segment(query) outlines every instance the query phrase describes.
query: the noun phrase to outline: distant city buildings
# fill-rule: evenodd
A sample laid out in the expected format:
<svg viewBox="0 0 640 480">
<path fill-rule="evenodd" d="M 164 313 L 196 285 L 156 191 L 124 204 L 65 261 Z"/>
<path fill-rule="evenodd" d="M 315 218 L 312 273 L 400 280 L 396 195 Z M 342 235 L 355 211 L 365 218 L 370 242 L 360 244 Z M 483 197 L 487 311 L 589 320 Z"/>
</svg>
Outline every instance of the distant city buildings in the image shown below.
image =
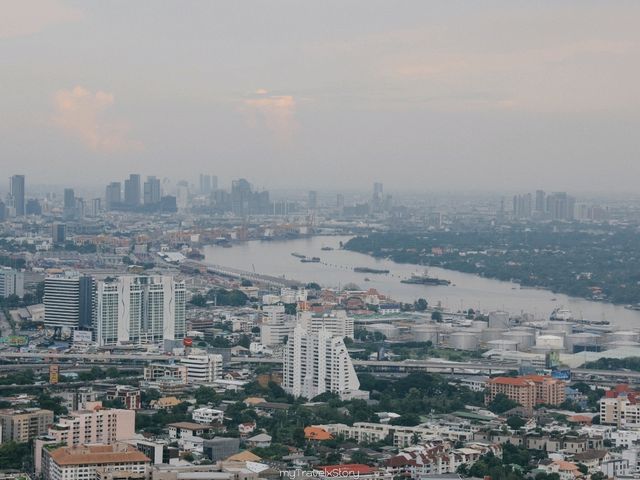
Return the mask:
<svg viewBox="0 0 640 480">
<path fill-rule="evenodd" d="M 10 200 L 9 205 L 12 210 L 14 216 L 20 217 L 25 215 L 25 175 L 13 175 L 10 179 Z"/>
<path fill-rule="evenodd" d="M 7 267 L 0 267 L 0 298 L 6 298 L 10 296 L 15 295 L 21 298 L 24 296 L 24 273 Z"/>
</svg>

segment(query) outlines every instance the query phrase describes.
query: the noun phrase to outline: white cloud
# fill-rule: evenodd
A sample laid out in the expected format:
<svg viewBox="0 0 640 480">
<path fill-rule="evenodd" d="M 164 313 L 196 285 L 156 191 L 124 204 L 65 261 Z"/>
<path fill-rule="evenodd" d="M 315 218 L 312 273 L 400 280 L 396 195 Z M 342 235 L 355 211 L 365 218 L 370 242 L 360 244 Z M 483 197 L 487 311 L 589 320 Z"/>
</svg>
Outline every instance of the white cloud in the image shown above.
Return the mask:
<svg viewBox="0 0 640 480">
<path fill-rule="evenodd" d="M 291 144 L 296 126 L 295 117 L 296 102 L 293 96 L 289 95 L 271 95 L 266 89 L 260 88 L 251 97 L 244 100 L 243 105 L 243 109 L 247 115 L 247 119 L 251 127 L 256 127 L 262 124 L 273 134 L 277 142 L 282 145 L 286 145 Z"/>
<path fill-rule="evenodd" d="M 142 149 L 142 143 L 129 138 L 130 127 L 126 121 L 110 119 L 107 114 L 109 109 L 114 105 L 114 94 L 101 91 L 92 92 L 81 86 L 77 86 L 71 90 L 59 90 L 54 96 L 55 113 L 52 119 L 54 124 L 68 134 L 79 139 L 92 150 L 106 152 L 137 150 Z"/>
<path fill-rule="evenodd" d="M 34 34 L 39 32 L 48 26 L 61 23 L 73 22 L 81 20 L 84 17 L 81 11 L 66 5 L 58 0 L 22 0 L 8 1 L 1 2 L 0 9 L 0 39 L 16 37 Z"/>
</svg>

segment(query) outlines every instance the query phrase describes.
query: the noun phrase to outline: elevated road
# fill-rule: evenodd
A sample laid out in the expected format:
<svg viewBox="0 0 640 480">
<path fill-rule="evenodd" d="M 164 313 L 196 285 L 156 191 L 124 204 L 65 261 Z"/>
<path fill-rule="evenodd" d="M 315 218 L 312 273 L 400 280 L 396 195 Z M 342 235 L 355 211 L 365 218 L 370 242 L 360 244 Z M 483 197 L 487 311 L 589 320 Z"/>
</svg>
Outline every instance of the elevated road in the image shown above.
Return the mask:
<svg viewBox="0 0 640 480">
<path fill-rule="evenodd" d="M 304 284 L 300 282 L 292 279 L 260 274 L 230 267 L 207 263 L 203 261 L 191 260 L 186 260 L 182 265 L 198 269 L 205 267 L 207 272 L 218 275 L 239 279 L 246 279 L 258 283 L 280 288 L 299 287 Z"/>
</svg>

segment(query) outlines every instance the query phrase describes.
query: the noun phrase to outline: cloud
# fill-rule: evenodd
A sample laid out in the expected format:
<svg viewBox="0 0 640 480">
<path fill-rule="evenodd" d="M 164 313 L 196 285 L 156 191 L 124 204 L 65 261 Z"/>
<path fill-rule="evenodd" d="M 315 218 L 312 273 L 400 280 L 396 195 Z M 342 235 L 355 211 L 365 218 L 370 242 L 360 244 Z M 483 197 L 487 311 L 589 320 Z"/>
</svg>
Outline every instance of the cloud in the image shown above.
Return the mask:
<svg viewBox="0 0 640 480">
<path fill-rule="evenodd" d="M 11 2 L 9 1 L 2 2 L 0 9 L 0 39 L 16 37 L 34 34 L 39 32 L 51 25 L 62 23 L 73 22 L 81 20 L 84 17 L 81 11 L 63 4 L 60 0 L 19 0 Z"/>
<path fill-rule="evenodd" d="M 262 88 L 257 90 L 250 98 L 246 98 L 243 103 L 243 111 L 246 113 L 248 122 L 251 127 L 256 127 L 263 125 L 273 134 L 277 142 L 282 145 L 287 145 L 291 143 L 296 126 L 295 118 L 296 102 L 293 96 L 287 95 L 270 95 L 267 90 Z"/>
<path fill-rule="evenodd" d="M 130 127 L 126 121 L 110 119 L 107 114 L 109 109 L 114 105 L 114 94 L 101 91 L 92 92 L 81 86 L 77 86 L 71 90 L 59 90 L 54 97 L 55 114 L 52 119 L 54 124 L 68 134 L 79 139 L 92 150 L 103 152 L 111 152 L 137 150 L 142 149 L 142 143 L 128 138 Z"/>
</svg>

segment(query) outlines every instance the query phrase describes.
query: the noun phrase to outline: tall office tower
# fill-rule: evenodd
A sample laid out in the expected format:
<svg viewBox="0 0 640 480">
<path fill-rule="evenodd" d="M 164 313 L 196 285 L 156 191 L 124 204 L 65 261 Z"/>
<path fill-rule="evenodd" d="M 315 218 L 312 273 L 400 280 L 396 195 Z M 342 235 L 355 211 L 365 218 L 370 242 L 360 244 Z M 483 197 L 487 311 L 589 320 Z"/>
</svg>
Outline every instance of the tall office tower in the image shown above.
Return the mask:
<svg viewBox="0 0 640 480">
<path fill-rule="evenodd" d="M 327 329 L 322 328 L 315 334 L 308 331 L 299 323 L 294 329 L 293 334 L 288 340 L 284 353 L 283 376 L 283 387 L 285 391 L 297 397 L 301 396 L 310 399 L 327 391 L 339 394 L 342 399 L 361 398 L 368 398 L 368 393 L 359 390 L 360 384 L 346 347 L 342 338 L 331 334 Z"/>
<path fill-rule="evenodd" d="M 188 185 L 186 181 L 180 181 L 177 185 L 177 190 L 176 201 L 178 210 L 186 210 L 189 206 L 189 189 Z"/>
<path fill-rule="evenodd" d="M 144 184 L 144 205 L 152 205 L 160 203 L 161 197 L 161 191 L 160 180 L 153 176 L 149 176 Z"/>
<path fill-rule="evenodd" d="M 216 175 L 212 175 L 211 178 L 211 187 L 212 191 L 214 191 L 218 190 L 218 178 Z"/>
<path fill-rule="evenodd" d="M 544 212 L 545 210 L 545 192 L 542 190 L 537 190 L 535 193 L 535 211 L 540 212 Z"/>
<path fill-rule="evenodd" d="M 11 206 L 14 210 L 16 216 L 25 216 L 25 175 L 13 175 L 10 180 L 10 195 L 12 203 Z"/>
<path fill-rule="evenodd" d="M 51 227 L 52 229 L 52 243 L 55 245 L 64 245 L 66 241 L 66 223 L 54 222 Z"/>
<path fill-rule="evenodd" d="M 211 181 L 211 177 L 210 175 L 200 174 L 199 179 L 200 188 L 199 189 L 200 194 L 206 194 L 204 195 L 211 193 L 212 189 Z"/>
<path fill-rule="evenodd" d="M 7 211 L 6 204 L 0 200 L 0 222 L 4 222 L 6 220 L 7 216 Z"/>
<path fill-rule="evenodd" d="M 36 199 L 28 199 L 26 203 L 25 210 L 26 215 L 34 215 L 38 216 L 42 214 L 42 208 L 39 201 Z"/>
<path fill-rule="evenodd" d="M 141 193 L 141 182 L 139 174 L 130 174 L 128 179 L 125 180 L 124 195 L 124 202 L 127 206 L 132 207 L 136 207 L 140 205 Z"/>
<path fill-rule="evenodd" d="M 372 208 L 374 212 L 380 212 L 383 208 L 383 184 L 379 182 L 375 182 L 373 186 L 372 203 Z"/>
<path fill-rule="evenodd" d="M 239 179 L 232 182 L 231 197 L 231 209 L 233 214 L 239 216 L 245 215 L 249 213 L 249 203 L 252 192 L 250 183 L 245 179 Z"/>
<path fill-rule="evenodd" d="M 513 197 L 513 213 L 515 218 L 521 218 L 519 219 L 530 218 L 532 215 L 532 197 L 530 193 L 525 195 L 517 195 Z"/>
<path fill-rule="evenodd" d="M 308 209 L 313 210 L 317 209 L 317 191 L 309 191 L 308 194 L 308 198 L 307 205 Z"/>
<path fill-rule="evenodd" d="M 95 281 L 91 276 L 81 276 L 76 272 L 67 272 L 57 275 L 46 277 L 45 282 L 44 304 L 45 308 L 45 327 L 65 327 L 73 330 L 78 329 L 88 330 L 92 328 L 94 319 Z"/>
<path fill-rule="evenodd" d="M 127 343 L 153 343 L 184 338 L 185 330 L 186 289 L 184 282 L 175 281 L 172 276 L 145 276 L 125 275 L 113 279 L 101 281 L 97 283 L 96 338 L 99 345 L 109 345 Z"/>
<path fill-rule="evenodd" d="M 345 201 L 344 199 L 344 195 L 342 194 L 337 194 L 336 201 L 336 206 L 339 210 L 340 209 L 344 208 Z"/>
<path fill-rule="evenodd" d="M 99 215 L 102 210 L 102 203 L 100 198 L 94 198 L 91 203 L 91 215 L 95 217 Z"/>
<path fill-rule="evenodd" d="M 63 213 L 65 218 L 70 219 L 75 217 L 76 211 L 76 201 L 74 189 L 70 188 L 66 188 L 64 191 L 64 196 Z"/>
<path fill-rule="evenodd" d="M 21 298 L 24 296 L 24 274 L 20 272 L 7 267 L 0 267 L 0 298 L 6 298 L 12 295 L 16 295 Z"/>
<path fill-rule="evenodd" d="M 121 183 L 119 182 L 111 182 L 106 188 L 105 201 L 107 210 L 111 210 L 115 208 L 121 204 L 122 200 Z"/>
</svg>

